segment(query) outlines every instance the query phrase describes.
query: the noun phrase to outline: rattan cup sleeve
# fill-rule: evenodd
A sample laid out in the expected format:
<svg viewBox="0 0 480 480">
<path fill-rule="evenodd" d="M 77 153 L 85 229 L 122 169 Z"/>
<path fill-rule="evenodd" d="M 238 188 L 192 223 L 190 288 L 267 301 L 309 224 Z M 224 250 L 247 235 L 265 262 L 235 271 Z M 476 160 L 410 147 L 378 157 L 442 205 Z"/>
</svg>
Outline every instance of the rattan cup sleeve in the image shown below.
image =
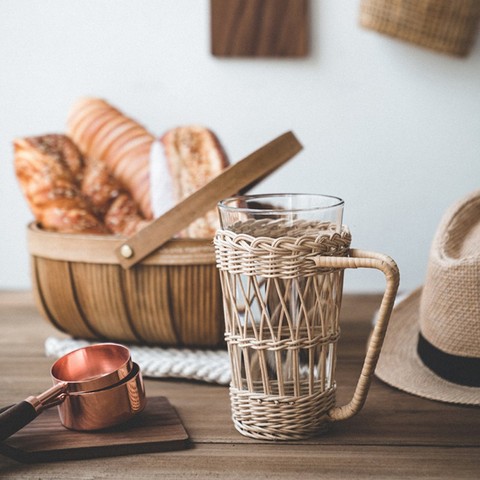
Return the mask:
<svg viewBox="0 0 480 480">
<path fill-rule="evenodd" d="M 301 439 L 320 433 L 332 422 L 347 419 L 359 412 L 365 402 L 382 344 L 399 283 L 399 272 L 395 263 L 389 256 L 350 248 L 351 236 L 347 226 L 334 230 L 329 222 L 298 219 L 288 222 L 258 217 L 245 221 L 241 220 L 233 224 L 229 230 L 218 230 L 214 240 L 224 299 L 225 337 L 229 351 L 232 374 L 230 389 L 232 416 L 236 429 L 245 435 L 255 438 L 279 440 Z M 373 333 L 358 382 L 352 398 L 347 405 L 335 406 L 337 345 L 340 334 L 339 320 L 344 272 L 348 268 L 370 268 L 380 270 L 386 277 L 386 286 L 380 308 L 379 320 Z"/>
<path fill-rule="evenodd" d="M 318 268 L 366 268 L 379 269 L 386 277 L 386 288 L 382 299 L 376 324 L 371 336 L 361 373 L 351 401 L 345 405 L 333 407 L 328 413 L 329 418 L 333 421 L 345 420 L 353 416 L 360 411 L 365 402 L 378 359 L 381 349 L 399 285 L 399 270 L 394 260 L 383 254 L 355 249 L 351 249 L 348 257 L 317 256 L 313 260 Z"/>
</svg>

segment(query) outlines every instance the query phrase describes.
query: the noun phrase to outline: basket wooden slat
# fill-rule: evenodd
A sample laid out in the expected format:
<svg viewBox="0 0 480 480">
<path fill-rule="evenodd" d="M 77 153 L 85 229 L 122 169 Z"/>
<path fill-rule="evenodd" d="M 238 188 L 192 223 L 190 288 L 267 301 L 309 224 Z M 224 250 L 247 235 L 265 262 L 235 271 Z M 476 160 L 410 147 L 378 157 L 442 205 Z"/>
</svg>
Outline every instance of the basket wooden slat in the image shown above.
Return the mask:
<svg viewBox="0 0 480 480">
<path fill-rule="evenodd" d="M 215 267 L 209 269 L 202 266 L 188 265 L 180 265 L 169 269 L 169 280 L 172 290 L 179 292 L 187 292 L 190 285 L 203 285 L 201 294 L 196 298 L 195 302 L 191 302 L 183 295 L 176 295 L 172 297 L 171 310 L 175 317 L 185 319 L 178 326 L 177 334 L 182 344 L 189 345 L 197 343 L 203 344 L 208 341 L 208 331 L 218 338 L 223 337 L 224 330 L 223 315 L 220 321 L 212 317 L 198 318 L 198 311 L 222 311 L 222 299 L 218 272 Z"/>
<path fill-rule="evenodd" d="M 106 265 L 86 263 L 76 263 L 72 262 L 70 266 L 72 273 L 71 279 L 72 285 L 76 292 L 78 303 L 81 307 L 85 317 L 94 321 L 95 330 L 100 337 L 110 339 L 114 341 L 134 341 L 139 340 L 129 318 L 129 313 L 125 306 L 122 278 L 118 269 L 111 265 Z"/>
<path fill-rule="evenodd" d="M 33 287 L 40 311 L 57 328 L 75 337 L 168 346 L 205 347 L 215 347 L 223 344 L 224 322 L 219 274 L 216 268 L 214 248 L 211 240 L 172 240 L 154 254 L 130 269 L 123 269 L 113 251 L 126 239 L 120 237 L 88 235 L 70 235 L 43 231 L 32 223 L 28 229 L 28 241 L 32 262 Z"/>
<path fill-rule="evenodd" d="M 168 273 L 166 268 L 158 268 L 154 266 L 144 266 L 142 265 L 128 271 L 126 276 L 125 297 L 132 318 L 137 319 L 136 326 L 136 331 L 140 339 L 146 342 L 150 339 L 163 339 L 163 342 L 169 345 L 175 345 L 177 342 L 178 335 L 175 329 L 175 323 L 171 313 L 168 291 Z M 143 295 L 139 295 L 135 292 L 143 292 Z M 157 321 L 160 317 L 163 321 Z"/>
<path fill-rule="evenodd" d="M 32 263 L 35 269 L 33 274 L 36 279 L 35 287 L 37 293 L 35 297 L 41 299 L 41 303 L 43 307 L 43 312 L 47 314 L 47 317 L 55 327 L 76 337 L 89 338 L 94 338 L 100 335 L 88 323 L 79 308 L 75 290 L 72 285 L 69 265 L 65 262 L 36 257 Z"/>
<path fill-rule="evenodd" d="M 476 0 L 362 0 L 360 7 L 360 24 L 365 27 L 418 45 L 452 55 L 463 56 L 468 54 L 473 44 L 478 31 L 478 26 L 480 15 L 480 2 Z"/>
</svg>

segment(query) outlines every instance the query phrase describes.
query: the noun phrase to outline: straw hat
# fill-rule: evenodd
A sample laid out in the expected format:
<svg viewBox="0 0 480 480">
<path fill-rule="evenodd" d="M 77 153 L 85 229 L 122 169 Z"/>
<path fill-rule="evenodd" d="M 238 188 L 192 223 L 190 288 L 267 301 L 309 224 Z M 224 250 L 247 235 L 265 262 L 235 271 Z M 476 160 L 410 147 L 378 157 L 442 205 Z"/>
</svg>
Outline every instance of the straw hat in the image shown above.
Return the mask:
<svg viewBox="0 0 480 480">
<path fill-rule="evenodd" d="M 435 236 L 431 248 L 425 284 L 400 302 L 395 308 L 392 315 L 375 373 L 380 379 L 394 387 L 419 396 L 444 402 L 473 405 L 480 405 L 480 191 L 476 191 L 449 208 L 442 219 Z"/>
</svg>

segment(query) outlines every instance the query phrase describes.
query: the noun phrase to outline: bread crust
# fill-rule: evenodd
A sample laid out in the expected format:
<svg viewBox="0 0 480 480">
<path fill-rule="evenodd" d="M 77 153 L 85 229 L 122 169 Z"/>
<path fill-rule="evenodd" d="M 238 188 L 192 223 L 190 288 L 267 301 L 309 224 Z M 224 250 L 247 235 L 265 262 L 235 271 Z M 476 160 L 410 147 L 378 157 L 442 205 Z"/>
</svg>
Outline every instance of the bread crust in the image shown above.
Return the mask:
<svg viewBox="0 0 480 480">
<path fill-rule="evenodd" d="M 135 233 L 149 223 L 141 215 L 134 201 L 129 194 L 124 190 L 119 182 L 110 172 L 106 164 L 95 159 L 86 159 L 86 165 L 85 172 L 81 186 L 82 192 L 90 201 L 96 214 L 103 220 L 107 229 L 114 234 L 120 234 L 128 236 Z"/>
<path fill-rule="evenodd" d="M 189 196 L 217 176 L 228 166 L 229 162 L 224 150 L 215 134 L 211 130 L 199 125 L 177 127 L 170 130 L 163 135 L 161 139 L 172 178 L 174 195 L 177 203 Z M 180 233 L 181 237 L 202 238 L 212 238 L 219 226 L 218 215 L 215 209 L 210 211 L 204 216 L 196 220 Z"/>
<path fill-rule="evenodd" d="M 68 233 L 98 233 L 103 234 L 108 232 L 105 226 L 95 214 L 88 201 L 79 188 L 79 183 L 83 174 L 83 160 L 79 151 L 70 139 L 63 135 L 50 134 L 41 136 L 18 139 L 14 141 L 14 160 L 15 172 L 22 190 L 37 221 L 44 229 Z"/>
<path fill-rule="evenodd" d="M 98 159 L 106 163 L 112 173 L 127 191 L 129 191 L 143 216 L 147 219 L 153 218 L 149 191 L 149 179 L 145 180 L 144 176 L 133 175 L 131 172 L 144 171 L 149 163 L 149 155 L 144 151 L 148 151 L 155 138 L 144 127 L 103 100 L 94 98 L 85 98 L 75 103 L 69 115 L 68 122 L 68 133 L 86 156 Z M 142 155 L 138 150 L 139 145 L 143 145 Z"/>
<path fill-rule="evenodd" d="M 66 233 L 119 234 L 130 236 L 149 223 L 141 215 L 134 201 L 110 172 L 106 164 L 97 160 L 84 158 L 74 143 L 65 135 L 52 134 L 14 140 L 15 160 L 15 171 L 21 187 L 36 220 L 44 229 Z"/>
</svg>

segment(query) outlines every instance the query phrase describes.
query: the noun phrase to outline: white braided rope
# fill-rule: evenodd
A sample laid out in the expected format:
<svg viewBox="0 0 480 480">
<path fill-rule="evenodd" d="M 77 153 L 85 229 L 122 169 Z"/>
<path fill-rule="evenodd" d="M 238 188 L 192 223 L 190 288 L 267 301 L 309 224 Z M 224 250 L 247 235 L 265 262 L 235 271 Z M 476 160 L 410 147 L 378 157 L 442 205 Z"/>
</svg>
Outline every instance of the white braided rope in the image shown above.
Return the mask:
<svg viewBox="0 0 480 480">
<path fill-rule="evenodd" d="M 131 352 L 132 360 L 138 364 L 144 377 L 159 378 L 175 378 L 196 380 L 223 385 L 229 385 L 231 376 L 228 354 L 226 350 L 210 350 L 166 348 L 132 345 L 126 345 Z M 58 358 L 74 350 L 97 342 L 67 338 L 48 337 L 45 342 L 45 352 L 47 357 Z"/>
</svg>

